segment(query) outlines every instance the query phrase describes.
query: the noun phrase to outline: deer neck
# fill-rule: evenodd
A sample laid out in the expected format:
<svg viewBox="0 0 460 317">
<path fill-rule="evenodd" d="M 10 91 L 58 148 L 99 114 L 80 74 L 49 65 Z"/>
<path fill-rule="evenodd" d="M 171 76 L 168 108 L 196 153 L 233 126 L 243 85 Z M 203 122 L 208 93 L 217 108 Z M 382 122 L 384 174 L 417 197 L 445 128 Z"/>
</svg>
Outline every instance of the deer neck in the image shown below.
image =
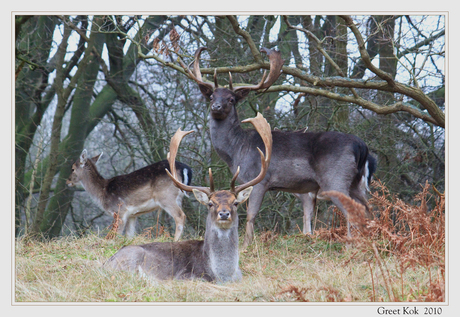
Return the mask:
<svg viewBox="0 0 460 317">
<path fill-rule="evenodd" d="M 209 268 L 217 281 L 223 282 L 232 281 L 239 270 L 238 264 L 239 260 L 238 245 L 238 229 L 237 225 L 229 229 L 221 229 L 212 224 L 208 216 L 208 218 L 204 240 L 204 252 L 208 258 Z M 238 219 L 234 219 L 235 223 L 238 224 Z"/>
<path fill-rule="evenodd" d="M 221 158 L 226 162 L 233 174 L 236 170 L 239 163 L 234 161 L 236 160 L 235 153 L 238 153 L 240 148 L 242 147 L 246 140 L 246 131 L 241 128 L 238 116 L 234 106 L 232 111 L 224 120 L 217 120 L 211 117 L 210 124 L 210 131 L 212 144 L 219 156 Z"/>
<path fill-rule="evenodd" d="M 103 178 L 95 168 L 85 171 L 85 176 L 80 181 L 85 190 L 96 203 L 103 209 L 103 202 L 105 194 L 105 191 L 107 180 Z"/>
</svg>

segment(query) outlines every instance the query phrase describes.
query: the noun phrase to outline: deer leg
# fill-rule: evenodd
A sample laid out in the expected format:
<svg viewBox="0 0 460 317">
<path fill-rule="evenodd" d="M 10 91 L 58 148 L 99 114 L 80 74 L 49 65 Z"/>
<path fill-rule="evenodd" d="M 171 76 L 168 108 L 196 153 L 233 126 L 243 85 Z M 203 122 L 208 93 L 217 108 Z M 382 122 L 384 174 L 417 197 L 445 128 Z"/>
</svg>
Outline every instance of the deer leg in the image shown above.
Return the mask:
<svg viewBox="0 0 460 317">
<path fill-rule="evenodd" d="M 123 236 L 126 223 L 126 220 L 121 216 L 119 212 L 114 212 L 113 215 L 114 218 L 113 223 L 113 227 L 116 228 L 116 232 L 121 235 Z"/>
<path fill-rule="evenodd" d="M 361 187 L 356 188 L 352 187 L 350 191 L 350 196 L 351 198 L 365 206 L 366 214 L 365 216 L 369 218 L 370 220 L 372 217 L 372 215 L 369 209 L 369 206 L 368 206 L 366 194 L 367 192 L 365 188 Z"/>
<path fill-rule="evenodd" d="M 252 243 L 253 239 L 254 231 L 254 224 L 255 218 L 259 210 L 263 200 L 266 189 L 264 186 L 258 186 L 261 184 L 254 186 L 254 187 L 249 199 L 248 204 L 247 214 L 246 231 L 244 239 L 242 248 L 245 249 L 248 245 Z"/>
<path fill-rule="evenodd" d="M 172 217 L 173 217 L 176 226 L 174 238 L 174 241 L 178 241 L 180 238 L 182 234 L 185 223 L 186 216 L 182 209 L 181 209 L 180 205 L 175 202 L 171 202 L 161 207 Z"/>
<path fill-rule="evenodd" d="M 301 200 L 304 213 L 303 218 L 303 234 L 312 234 L 312 228 L 311 226 L 312 216 L 316 202 L 316 196 L 312 193 L 308 193 L 304 194 L 295 194 L 295 196 Z"/>
<path fill-rule="evenodd" d="M 347 210 L 345 209 L 340 201 L 337 197 L 330 197 L 330 198 L 332 202 L 342 213 L 346 219 L 347 223 L 347 235 L 350 239 L 352 236 L 351 237 L 350 223 Z M 350 195 L 345 191 L 340 190 L 340 192 L 348 196 Z"/>
<path fill-rule="evenodd" d="M 359 188 L 357 189 L 352 187 L 349 192 L 345 190 L 341 189 L 336 191 L 340 192 L 346 195 L 357 202 L 363 205 L 366 209 L 366 213 L 363 217 L 370 216 L 367 204 L 366 193 L 364 190 Z M 337 197 L 329 197 L 334 204 L 338 207 L 347 220 L 347 234 L 350 239 L 352 237 L 351 232 L 351 226 L 356 227 L 357 224 L 354 224 L 350 223 L 348 211 L 346 210 Z"/>
<path fill-rule="evenodd" d="M 133 237 L 134 237 L 135 233 L 136 223 L 137 217 L 132 216 L 130 217 L 126 217 L 125 232 L 126 236 L 130 238 Z"/>
</svg>

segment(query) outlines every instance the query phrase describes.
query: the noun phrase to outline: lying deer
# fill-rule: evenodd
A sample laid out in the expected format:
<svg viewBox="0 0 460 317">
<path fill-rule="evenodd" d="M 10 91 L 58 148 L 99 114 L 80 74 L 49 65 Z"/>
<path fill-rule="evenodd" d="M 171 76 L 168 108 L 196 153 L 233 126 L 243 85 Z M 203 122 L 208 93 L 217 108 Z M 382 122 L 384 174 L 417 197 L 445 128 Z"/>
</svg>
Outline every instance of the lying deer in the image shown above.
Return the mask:
<svg viewBox="0 0 460 317">
<path fill-rule="evenodd" d="M 186 217 L 181 207 L 184 193 L 176 187 L 164 170 L 169 167 L 169 162 L 165 160 L 155 163 L 125 175 L 121 175 L 108 179 L 104 179 L 97 170 L 96 165 L 100 158 L 102 153 L 92 158 L 88 158 L 86 148 L 78 159 L 72 166 L 72 172 L 66 184 L 71 187 L 80 182 L 95 203 L 107 213 L 113 216 L 117 213 L 121 221 L 118 225 L 117 232 L 130 237 L 134 236 L 137 216 L 162 209 L 174 218 L 176 226 L 174 238 L 177 242 L 180 238 L 183 230 Z M 176 161 L 174 169 L 178 171 L 176 177 L 180 177 L 185 184 L 190 184 L 192 176 L 192 169 L 185 164 Z"/>
<path fill-rule="evenodd" d="M 322 193 L 333 190 L 347 195 L 367 208 L 367 189 L 376 166 L 376 159 L 369 154 L 367 145 L 357 136 L 333 131 L 323 132 L 285 131 L 272 130 L 273 144 L 272 162 L 264 180 L 255 186 L 248 204 L 246 230 L 243 247 L 247 247 L 252 242 L 255 219 L 267 191 L 282 191 L 294 193 L 301 201 L 304 211 L 304 233 L 311 233 L 311 219 L 316 197 L 330 199 L 348 219 L 347 212 L 337 197 L 325 197 Z M 190 78 L 197 82 L 201 92 L 210 102 L 210 132 L 212 145 L 218 154 L 227 164 L 233 173 L 240 167 L 239 181 L 243 182 L 254 177 L 257 164 L 257 153 L 254 149 L 262 143 L 261 139 L 253 129 L 243 129 L 240 125 L 236 105 L 252 91 L 263 91 L 269 88 L 280 76 L 284 62 L 279 51 L 263 48 L 261 52 L 266 53 L 270 63 L 270 71 L 267 77 L 265 71 L 259 84 L 233 86 L 231 74 L 228 88 L 218 86 L 216 72 L 214 72 L 214 83 L 203 80 L 199 65 L 200 53 L 207 48 L 202 47 L 196 51 L 193 72 L 179 59 L 180 63 Z M 348 236 L 351 236 L 349 221 L 348 226 Z"/>
<path fill-rule="evenodd" d="M 226 282 L 232 282 L 241 280 L 242 276 L 239 266 L 238 239 L 238 221 L 237 206 L 247 200 L 254 185 L 261 181 L 265 176 L 269 165 L 271 153 L 271 135 L 270 126 L 260 114 L 255 118 L 249 119 L 242 122 L 250 122 L 255 126 L 265 145 L 265 154 L 259 149 L 261 160 L 261 168 L 259 173 L 255 178 L 244 184 L 235 187 L 235 181 L 238 176 L 239 170 L 235 173 L 231 182 L 231 189 L 215 191 L 213 181 L 211 169 L 209 169 L 209 177 L 210 187 L 201 187 L 185 185 L 176 176 L 174 164 L 171 164 L 171 173 L 167 172 L 175 184 L 182 190 L 193 193 L 198 201 L 207 206 L 208 212 L 204 240 L 192 240 L 180 242 L 158 242 L 141 245 L 126 246 L 121 249 L 105 263 L 105 267 L 113 269 L 135 272 L 151 276 L 158 280 L 173 279 L 203 279 L 207 281 Z M 183 131 L 179 129 L 171 141 L 168 157 L 170 163 L 174 162 L 179 145 L 183 137 L 194 131 Z"/>
</svg>

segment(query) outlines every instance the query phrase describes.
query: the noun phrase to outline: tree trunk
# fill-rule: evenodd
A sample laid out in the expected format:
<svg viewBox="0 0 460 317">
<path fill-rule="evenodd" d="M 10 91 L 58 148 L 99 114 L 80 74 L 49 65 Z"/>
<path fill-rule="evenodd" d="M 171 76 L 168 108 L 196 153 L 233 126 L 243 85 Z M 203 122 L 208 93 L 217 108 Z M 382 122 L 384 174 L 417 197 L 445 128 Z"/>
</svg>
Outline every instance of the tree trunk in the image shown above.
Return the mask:
<svg viewBox="0 0 460 317">
<path fill-rule="evenodd" d="M 15 91 L 15 235 L 18 235 L 21 222 L 21 211 L 26 196 L 25 192 L 29 185 L 25 178 L 25 172 L 26 160 L 33 142 L 35 133 L 40 124 L 43 115 L 49 103 L 50 99 L 42 98 L 42 94 L 45 90 L 49 74 L 52 69 L 45 67 L 48 59 L 52 43 L 53 32 L 57 21 L 54 17 L 42 16 L 37 17 L 27 18 L 27 23 L 23 24 L 21 29 L 17 31 L 16 37 L 18 38 L 19 33 L 30 34 L 30 36 L 24 36 L 24 41 L 17 41 L 16 52 L 16 58 L 25 58 L 41 67 L 33 69 L 27 67 L 23 67 L 17 77 Z"/>
<path fill-rule="evenodd" d="M 83 146 L 87 134 L 86 131 L 89 120 L 88 115 L 89 106 L 93 95 L 93 90 L 99 70 L 99 64 L 97 58 L 93 56 L 92 48 L 94 47 L 101 54 L 104 41 L 104 36 L 97 32 L 99 18 L 95 18 L 93 22 L 93 30 L 86 54 L 87 65 L 80 63 L 79 67 L 85 67 L 84 72 L 78 82 L 78 86 L 76 90 L 73 102 L 71 117 L 67 142 L 62 148 L 54 150 L 54 157 L 50 153 L 48 170 L 59 162 L 64 162 L 61 166 L 58 180 L 56 186 L 55 194 L 51 199 L 47 209 L 42 213 L 39 208 L 34 228 L 37 232 L 41 231 L 46 238 L 51 238 L 59 235 L 68 210 L 68 206 L 73 196 L 73 192 L 70 192 L 65 182 L 71 172 L 72 158 L 78 157 L 78 152 L 72 149 L 77 149 Z M 61 159 L 58 159 L 57 153 L 61 149 Z M 53 171 L 52 178 L 55 173 L 55 169 Z"/>
<path fill-rule="evenodd" d="M 32 227 L 31 234 L 33 235 L 38 233 L 38 225 L 37 220 L 41 220 L 43 214 L 47 205 L 49 197 L 52 182 L 55 174 L 58 168 L 58 151 L 61 135 L 62 121 L 64 114 L 67 101 L 64 90 L 65 70 L 63 66 L 69 38 L 71 31 L 68 25 L 64 24 L 64 30 L 63 37 L 58 49 L 56 56 L 56 76 L 54 80 L 54 87 L 57 93 L 58 99 L 51 131 L 50 154 L 49 156 L 50 162 L 46 171 L 39 198 L 37 212 L 34 224 Z"/>
</svg>

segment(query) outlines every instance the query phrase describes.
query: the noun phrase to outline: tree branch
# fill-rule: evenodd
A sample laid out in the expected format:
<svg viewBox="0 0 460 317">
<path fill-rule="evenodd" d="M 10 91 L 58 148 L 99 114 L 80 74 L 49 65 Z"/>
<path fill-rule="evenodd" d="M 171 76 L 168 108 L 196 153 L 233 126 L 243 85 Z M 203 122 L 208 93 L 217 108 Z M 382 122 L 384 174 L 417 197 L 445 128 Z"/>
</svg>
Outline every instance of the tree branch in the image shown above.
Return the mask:
<svg viewBox="0 0 460 317">
<path fill-rule="evenodd" d="M 410 53 L 416 53 L 418 50 L 420 48 L 431 43 L 440 37 L 445 35 L 445 30 L 443 30 L 438 33 L 418 43 L 411 47 L 406 49 L 398 54 L 398 58 Z"/>
<path fill-rule="evenodd" d="M 377 67 L 373 65 L 370 57 L 365 47 L 365 43 L 360 32 L 354 23 L 350 16 L 339 15 L 345 21 L 347 25 L 355 36 L 358 46 L 361 57 L 367 68 L 377 75 L 379 77 L 388 82 L 388 83 L 392 88 L 395 84 L 395 83 L 392 77 L 389 73 L 383 71 Z"/>
<path fill-rule="evenodd" d="M 332 92 L 327 90 L 307 87 L 303 87 L 288 85 L 276 85 L 278 86 L 273 86 L 266 90 L 266 92 L 272 92 L 289 91 L 297 93 L 304 93 L 317 96 L 321 96 L 340 101 L 345 102 L 353 103 L 378 114 L 385 115 L 402 111 L 409 113 L 415 117 L 434 124 L 438 125 L 437 121 L 429 115 L 425 114 L 415 107 L 411 105 L 398 101 L 392 105 L 386 106 L 382 106 L 360 97 L 349 96 Z"/>
<path fill-rule="evenodd" d="M 287 24 L 288 28 L 289 28 L 303 32 L 310 38 L 308 39 L 315 41 L 317 44 L 317 49 L 327 60 L 334 68 L 341 77 L 346 77 L 342 70 L 337 64 L 323 48 L 322 45 L 322 41 L 321 41 L 310 31 L 306 29 L 292 26 L 288 20 L 287 16 L 283 16 L 286 24 Z M 357 93 L 353 87 L 349 87 L 351 92 L 356 97 L 354 98 L 359 98 L 358 94 Z"/>
<path fill-rule="evenodd" d="M 241 29 L 237 20 L 235 16 L 228 15 L 227 18 L 230 22 L 234 30 L 237 34 L 242 36 L 246 41 L 249 47 L 256 62 L 256 63 L 260 64 L 263 63 L 263 60 L 258 47 L 257 47 L 252 39 L 251 35 L 246 31 Z"/>
</svg>

